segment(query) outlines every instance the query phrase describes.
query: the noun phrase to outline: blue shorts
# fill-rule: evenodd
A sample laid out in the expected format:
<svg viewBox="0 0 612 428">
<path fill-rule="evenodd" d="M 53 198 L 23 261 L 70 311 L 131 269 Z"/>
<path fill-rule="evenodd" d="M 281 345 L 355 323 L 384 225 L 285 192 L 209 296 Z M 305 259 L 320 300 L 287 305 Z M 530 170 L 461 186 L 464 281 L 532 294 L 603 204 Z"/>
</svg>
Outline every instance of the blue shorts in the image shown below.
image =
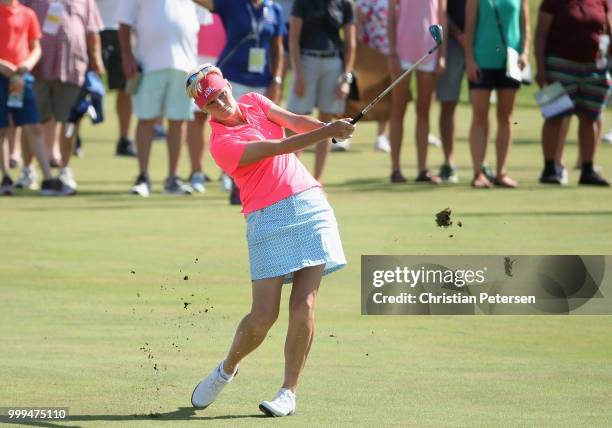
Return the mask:
<svg viewBox="0 0 612 428">
<path fill-rule="evenodd" d="M 9 124 L 9 114 L 11 114 L 14 126 L 19 126 L 39 123 L 39 115 L 33 89 L 34 81 L 34 77 L 30 74 L 24 75 L 25 83 L 24 96 L 23 103 L 23 107 L 18 109 L 7 107 L 9 79 L 0 75 L 0 128 L 8 128 Z"/>
<path fill-rule="evenodd" d="M 253 212 L 247 215 L 247 237 L 250 263 L 251 279 L 256 280 L 283 276 L 283 283 L 292 283 L 293 273 L 306 267 L 325 265 L 324 276 L 345 266 L 346 262 L 334 213 L 321 189 L 313 188 L 284 199 L 272 205 Z"/>
</svg>

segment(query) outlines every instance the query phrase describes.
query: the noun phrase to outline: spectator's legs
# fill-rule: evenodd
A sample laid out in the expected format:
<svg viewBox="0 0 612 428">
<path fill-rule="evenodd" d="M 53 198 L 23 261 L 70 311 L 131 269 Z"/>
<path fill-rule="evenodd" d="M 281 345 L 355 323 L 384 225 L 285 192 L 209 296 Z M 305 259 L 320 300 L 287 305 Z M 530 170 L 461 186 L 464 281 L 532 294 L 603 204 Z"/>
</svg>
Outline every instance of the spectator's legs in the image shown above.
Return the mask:
<svg viewBox="0 0 612 428">
<path fill-rule="evenodd" d="M 61 167 L 64 168 L 68 166 L 74 149 L 74 145 L 76 141 L 77 136 L 79 133 L 79 129 L 80 121 L 77 121 L 74 125 L 74 129 L 70 137 L 66 137 L 66 129 L 69 123 L 61 123 L 61 130 L 59 138 L 60 143 L 61 163 Z"/>
<path fill-rule="evenodd" d="M 19 127 L 10 126 L 8 130 L 8 139 L 9 161 L 9 167 L 16 167 L 22 159 L 20 139 L 21 139 L 21 132 Z"/>
<path fill-rule="evenodd" d="M 597 130 L 597 122 L 592 118 L 582 114 L 578 114 L 579 124 L 579 151 L 582 164 L 587 163 L 592 163 L 594 158 L 597 144 L 596 141 L 598 133 Z"/>
<path fill-rule="evenodd" d="M 470 149 L 473 165 L 474 176 L 478 177 L 482 175 L 481 170 L 482 163 L 486 156 L 488 136 L 489 120 L 488 115 L 490 103 L 490 97 L 491 91 L 479 89 L 470 91 L 470 96 L 472 107 L 472 121 L 470 131 Z"/>
<path fill-rule="evenodd" d="M 498 99 L 497 104 L 497 117 L 498 125 L 496 142 L 497 168 L 496 176 L 498 181 L 506 176 L 507 158 L 512 139 L 511 119 L 515 101 L 517 90 L 513 89 L 497 90 Z"/>
<path fill-rule="evenodd" d="M 558 118 L 545 119 L 542 130 L 542 140 L 543 152 L 545 161 L 551 161 L 555 162 L 556 159 L 561 160 L 562 156 L 562 148 L 558 147 L 565 143 L 560 139 L 562 131 L 566 126 L 565 123 L 569 123 L 566 117 L 556 117 Z"/>
<path fill-rule="evenodd" d="M 455 113 L 457 102 L 452 101 L 448 102 L 446 101 L 441 103 L 441 108 L 439 120 L 439 125 L 445 164 L 450 165 L 454 165 L 454 155 L 453 153 L 455 141 Z"/>
<path fill-rule="evenodd" d="M 203 160 L 205 148 L 208 137 L 205 129 L 208 118 L 208 115 L 204 113 L 195 113 L 193 121 L 187 121 L 187 128 L 186 132 L 187 144 L 191 166 L 191 174 L 203 172 Z"/>
<path fill-rule="evenodd" d="M 559 128 L 557 136 L 555 157 L 554 157 L 556 165 L 561 166 L 565 165 L 564 158 L 564 149 L 571 121 L 571 116 L 567 116 L 562 119 L 559 124 Z"/>
<path fill-rule="evenodd" d="M 429 114 L 436 84 L 436 73 L 416 71 L 417 81 L 417 89 L 416 112 L 417 119 L 416 126 L 417 165 L 418 172 L 419 174 L 427 170 L 427 156 L 429 128 Z"/>
<path fill-rule="evenodd" d="M 43 140 L 45 145 L 46 151 L 48 154 L 52 164 L 59 167 L 60 161 L 60 154 L 58 149 L 57 140 L 59 129 L 59 127 L 55 120 L 52 119 L 42 124 Z M 31 163 L 31 157 L 30 160 Z"/>
<path fill-rule="evenodd" d="M 167 140 L 169 160 L 169 172 L 168 176 L 172 177 L 177 175 L 179 161 L 180 159 L 181 146 L 183 139 L 184 121 L 180 120 L 169 120 L 167 136 Z"/>
<path fill-rule="evenodd" d="M 2 177 L 7 176 L 9 171 L 8 150 L 8 144 L 5 144 L 5 138 L 8 134 L 7 129 L 9 128 L 0 128 L 0 170 Z"/>
<path fill-rule="evenodd" d="M 120 138 L 128 138 L 129 130 L 131 121 L 132 113 L 132 103 L 131 96 L 124 91 L 118 90 L 116 98 L 116 111 L 118 116 L 119 124 Z"/>
<path fill-rule="evenodd" d="M 153 127 L 157 120 L 156 118 L 147 120 L 140 118 L 137 125 L 136 134 L 137 151 L 140 174 L 148 176 L 148 168 L 151 146 L 153 138 Z"/>
<path fill-rule="evenodd" d="M 41 125 L 37 124 L 23 125 L 23 146 L 28 148 L 29 153 L 34 153 L 42 171 L 44 179 L 48 180 L 52 178 L 52 174 L 48 155 L 43 142 Z"/>
<path fill-rule="evenodd" d="M 392 90 L 391 110 L 390 119 L 390 136 L 392 172 L 400 172 L 400 156 L 403 137 L 403 121 L 407 105 L 411 98 L 410 89 L 410 85 L 411 75 L 398 83 L 396 87 Z M 393 79 L 399 76 L 392 76 Z"/>
<path fill-rule="evenodd" d="M 389 120 L 385 119 L 381 120 L 379 120 L 377 124 L 377 136 L 383 136 L 388 138 L 389 132 Z"/>
<path fill-rule="evenodd" d="M 326 158 L 330 148 L 331 140 L 327 139 L 318 143 L 315 147 L 315 158 L 314 177 L 317 181 L 321 182 Z M 324 122 L 329 122 L 333 120 L 333 115 L 329 113 L 325 113 L 321 112 L 318 119 Z"/>
</svg>

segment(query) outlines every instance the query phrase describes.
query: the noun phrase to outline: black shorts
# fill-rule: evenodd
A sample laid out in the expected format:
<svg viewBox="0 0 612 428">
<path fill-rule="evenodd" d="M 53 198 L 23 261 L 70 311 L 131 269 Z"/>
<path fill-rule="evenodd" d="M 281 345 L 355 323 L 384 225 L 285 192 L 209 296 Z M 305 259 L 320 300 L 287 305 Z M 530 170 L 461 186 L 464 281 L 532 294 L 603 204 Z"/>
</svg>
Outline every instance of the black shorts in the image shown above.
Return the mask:
<svg viewBox="0 0 612 428">
<path fill-rule="evenodd" d="M 469 90 L 478 89 L 490 90 L 499 89 L 520 89 L 520 82 L 508 77 L 505 69 L 481 69 L 481 77 L 480 81 L 476 83 L 469 81 Z"/>
<path fill-rule="evenodd" d="M 122 67 L 121 52 L 118 34 L 118 30 L 103 30 L 100 34 L 102 49 L 102 56 L 108 79 L 108 85 L 110 90 L 125 90 L 126 80 Z"/>
</svg>

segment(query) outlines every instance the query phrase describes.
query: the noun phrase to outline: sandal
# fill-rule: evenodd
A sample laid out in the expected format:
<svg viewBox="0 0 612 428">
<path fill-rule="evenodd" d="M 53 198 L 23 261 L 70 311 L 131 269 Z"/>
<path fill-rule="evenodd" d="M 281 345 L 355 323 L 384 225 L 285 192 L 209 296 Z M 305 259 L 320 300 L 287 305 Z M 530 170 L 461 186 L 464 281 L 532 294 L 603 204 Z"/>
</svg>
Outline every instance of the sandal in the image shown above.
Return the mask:
<svg viewBox="0 0 612 428">
<path fill-rule="evenodd" d="M 400 171 L 401 170 L 394 170 L 391 175 L 390 178 L 390 182 L 393 183 L 403 183 L 407 182 L 407 180 Z"/>
<path fill-rule="evenodd" d="M 420 172 L 418 176 L 416 177 L 415 182 L 425 183 L 436 184 L 440 184 L 442 183 L 442 179 L 438 176 L 434 175 L 434 174 L 427 170 L 423 170 L 425 171 Z"/>
<path fill-rule="evenodd" d="M 482 189 L 487 188 L 491 188 L 492 186 L 491 182 L 488 180 L 484 173 L 480 173 L 476 175 L 472 181 L 471 186 L 474 188 Z"/>
<path fill-rule="evenodd" d="M 503 174 L 504 175 L 497 175 L 497 176 L 494 182 L 496 186 L 506 188 L 516 188 L 518 185 L 518 183 L 507 175 Z"/>
</svg>

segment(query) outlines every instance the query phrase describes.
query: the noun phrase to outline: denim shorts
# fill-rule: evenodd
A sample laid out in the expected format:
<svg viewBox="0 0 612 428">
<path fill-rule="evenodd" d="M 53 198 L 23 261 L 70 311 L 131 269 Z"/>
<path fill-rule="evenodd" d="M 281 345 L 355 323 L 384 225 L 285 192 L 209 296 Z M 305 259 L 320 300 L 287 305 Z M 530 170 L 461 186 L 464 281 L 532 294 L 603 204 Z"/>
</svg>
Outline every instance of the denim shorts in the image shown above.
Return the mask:
<svg viewBox="0 0 612 428">
<path fill-rule="evenodd" d="M 7 107 L 9 83 L 9 79 L 0 75 L 0 128 L 8 128 L 9 124 L 9 114 L 11 115 L 15 126 L 19 126 L 39 123 L 40 121 L 33 88 L 34 78 L 31 74 L 25 74 L 25 85 L 23 103 L 23 107 L 18 109 L 12 108 Z"/>
<path fill-rule="evenodd" d="M 256 280 L 284 276 L 283 283 L 292 283 L 294 272 L 306 267 L 324 265 L 324 276 L 346 266 L 346 261 L 334 213 L 321 189 L 312 188 L 284 199 L 272 205 L 253 212 L 247 215 L 247 237 L 250 263 L 251 279 Z"/>
</svg>

